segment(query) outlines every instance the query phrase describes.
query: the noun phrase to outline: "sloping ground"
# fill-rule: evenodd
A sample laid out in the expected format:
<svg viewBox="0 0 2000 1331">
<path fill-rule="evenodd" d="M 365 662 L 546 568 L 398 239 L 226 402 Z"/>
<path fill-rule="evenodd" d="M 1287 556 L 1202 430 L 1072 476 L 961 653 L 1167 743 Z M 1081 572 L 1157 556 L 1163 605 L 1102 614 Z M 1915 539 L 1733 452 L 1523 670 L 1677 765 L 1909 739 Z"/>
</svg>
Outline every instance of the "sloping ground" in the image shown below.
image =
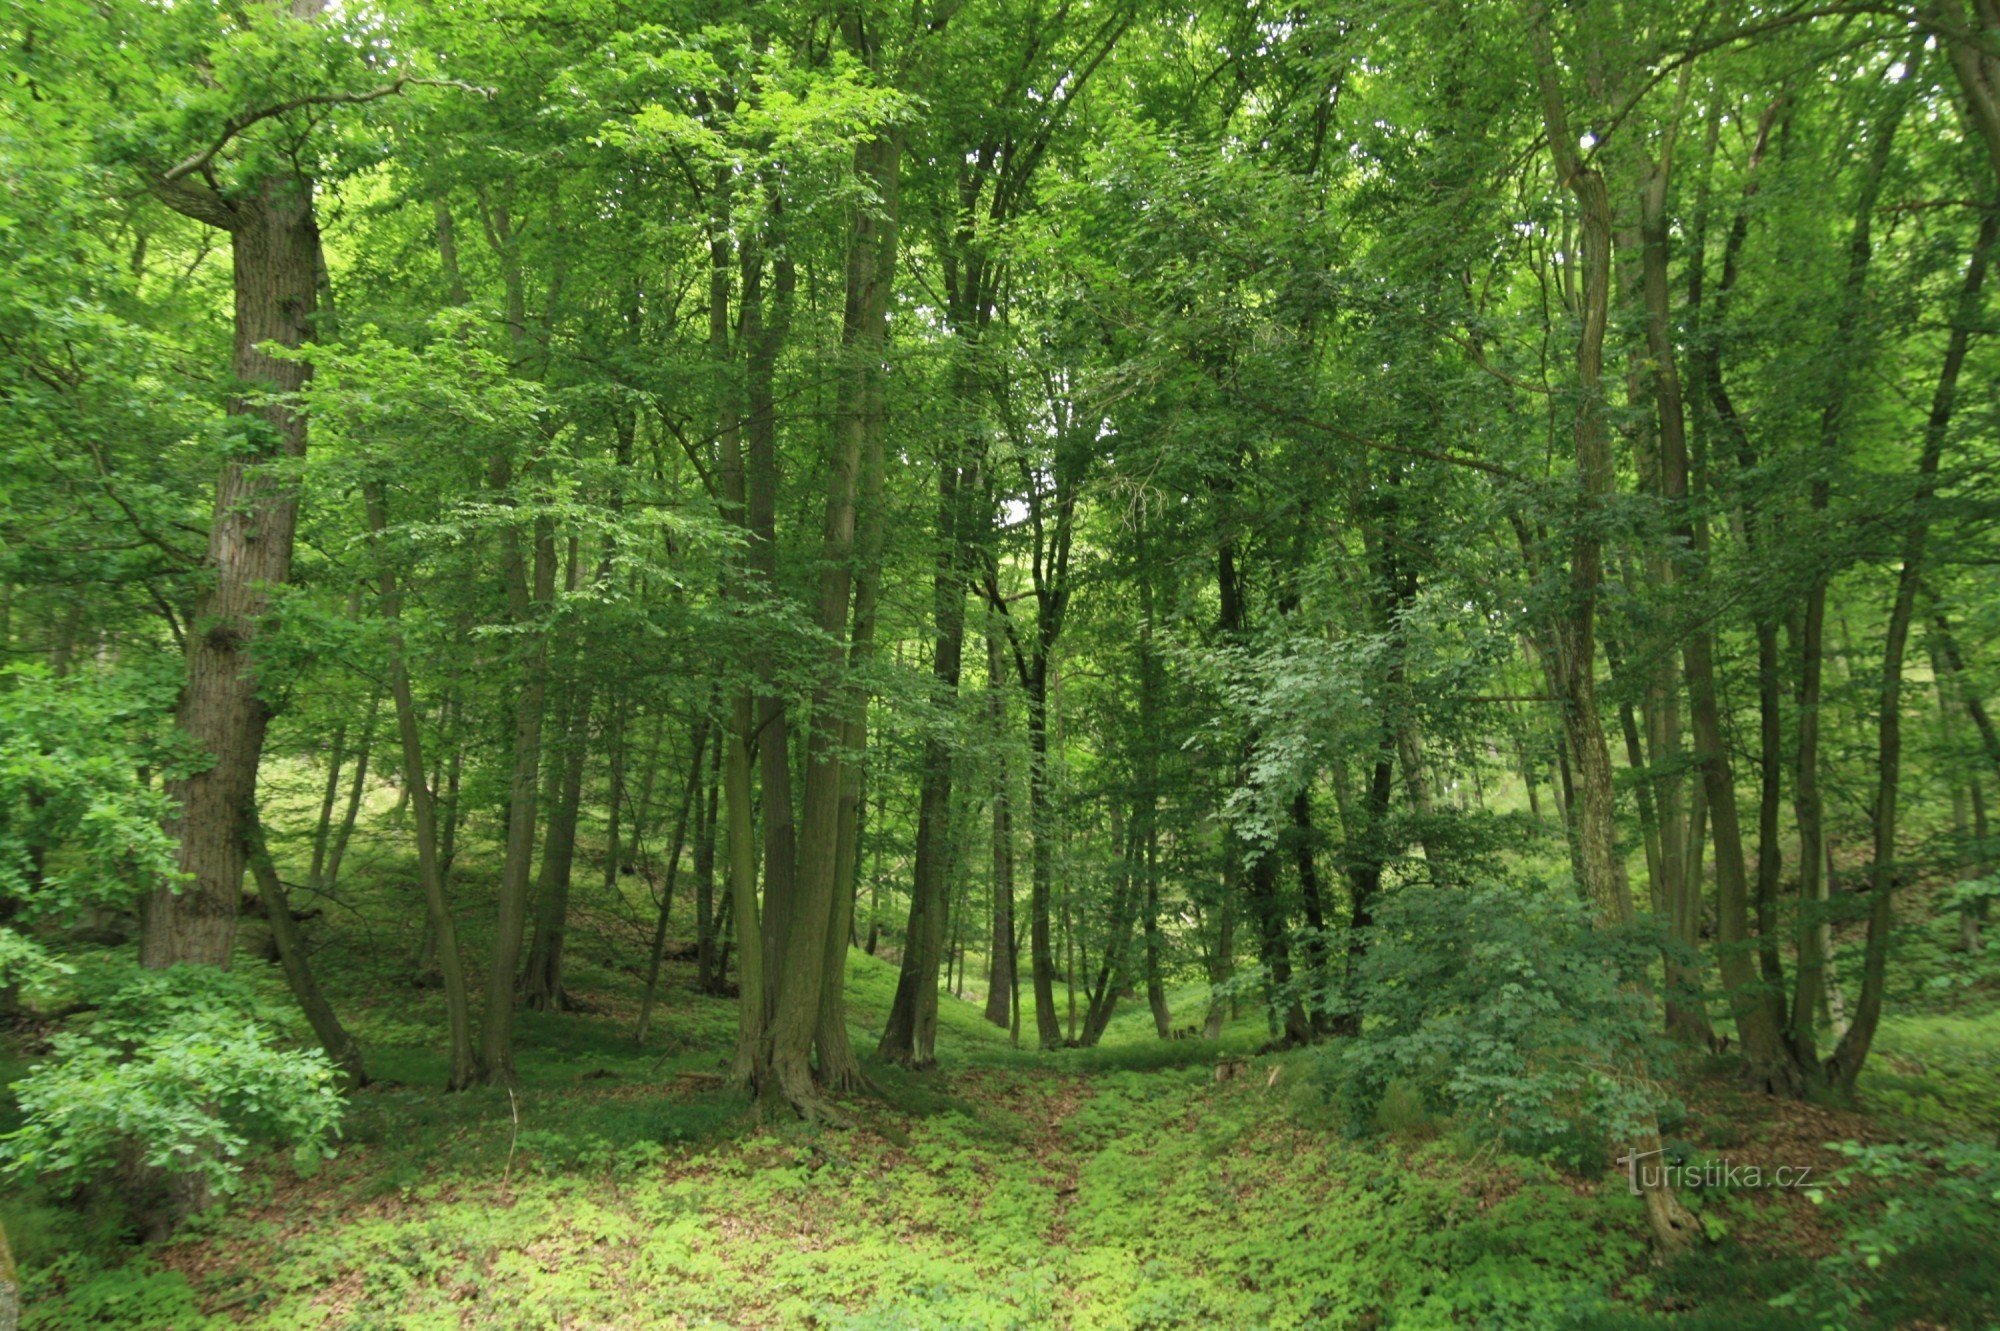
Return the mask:
<svg viewBox="0 0 2000 1331">
<path fill-rule="evenodd" d="M 942 1072 L 870 1067 L 881 1094 L 852 1103 L 853 1128 L 762 1122 L 718 1083 L 735 1027 L 733 1002 L 693 993 L 687 967 L 671 966 L 648 1048 L 631 1042 L 637 982 L 627 969 L 579 962 L 573 979 L 590 1012 L 522 1015 L 521 1090 L 439 1094 L 436 999 L 360 948 L 325 968 L 384 1082 L 354 1098 L 341 1155 L 305 1179 L 278 1162 L 255 1166 L 235 1203 L 148 1255 L 77 1242 L 73 1217 L 28 1232 L 29 1328 L 526 1328 L 1447 1328 L 1751 1325 L 1736 1314 L 1653 1323 L 1646 1312 L 1712 1305 L 1762 1309 L 1740 1275 L 1825 1249 L 1826 1233 L 1801 1193 L 1714 1196 L 1702 1214 L 1732 1245 L 1693 1293 L 1647 1266 L 1639 1206 L 1608 1173 L 1584 1178 L 1480 1149 L 1436 1124 L 1414 1123 L 1397 1136 L 1356 1139 L 1325 1118 L 1314 1051 L 1258 1059 L 1224 1085 L 1211 1075 L 1219 1052 L 1247 1055 L 1265 1036 L 1254 1014 L 1230 1026 L 1222 1043 L 1155 1040 L 1143 1006 L 1127 1006 L 1098 1050 L 1019 1051 L 968 1002 L 942 1000 Z M 1827 1139 L 1867 1134 L 1865 1120 L 1714 1092 L 1694 1105 L 1687 1134 L 1737 1160 L 1827 1163 Z M 895 984 L 891 966 L 855 952 L 848 980 L 857 1049 L 871 1051 Z M 1201 994 L 1175 995 L 1177 1015 L 1198 1011 Z M 606 960 L 631 950 L 607 945 L 579 950 Z"/>
<path fill-rule="evenodd" d="M 278 1167 L 255 1175 L 236 1204 L 141 1262 L 101 1267 L 80 1257 L 41 1276 L 30 1326 L 955 1328 L 1434 1327 L 1541 1325 L 1604 1305 L 1606 1294 L 1645 1269 L 1637 1207 L 1608 1180 L 1584 1181 L 1440 1141 L 1362 1144 L 1312 1121 L 1311 1054 L 1260 1060 L 1223 1086 L 1212 1081 L 1213 1044 L 1152 1041 L 1142 1021 L 1120 1026 L 1132 1042 L 1098 1051 L 1019 1053 L 968 1004 L 945 1000 L 947 1072 L 914 1075 L 878 1068 L 882 1097 L 861 1102 L 853 1129 L 760 1123 L 707 1077 L 728 1046 L 730 1003 L 693 995 L 677 973 L 652 1049 L 634 1049 L 613 976 L 584 974 L 605 1013 L 528 1019 L 522 1091 L 444 1096 L 423 1085 L 377 1087 L 356 1098 L 342 1155 L 306 1180 Z M 869 1039 L 894 985 L 888 966 L 856 953 L 851 969 L 857 1039 Z M 385 1066 L 417 1068 L 428 1054 L 383 1049 Z M 376 1037 L 420 1027 L 405 1014 Z"/>
</svg>

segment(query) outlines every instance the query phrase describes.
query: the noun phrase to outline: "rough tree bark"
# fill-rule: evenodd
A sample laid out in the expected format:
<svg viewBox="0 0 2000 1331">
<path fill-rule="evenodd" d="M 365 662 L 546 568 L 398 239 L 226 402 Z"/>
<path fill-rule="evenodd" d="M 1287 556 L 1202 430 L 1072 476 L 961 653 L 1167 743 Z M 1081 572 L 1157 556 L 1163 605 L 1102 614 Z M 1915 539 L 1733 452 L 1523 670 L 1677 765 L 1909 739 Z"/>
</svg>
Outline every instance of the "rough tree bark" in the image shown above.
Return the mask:
<svg viewBox="0 0 2000 1331">
<path fill-rule="evenodd" d="M 289 580 L 297 518 L 297 498 L 278 478 L 283 463 L 303 457 L 307 446 L 307 421 L 289 402 L 310 378 L 308 363 L 267 355 L 267 343 L 295 349 L 312 337 L 319 296 L 320 246 L 311 179 L 301 171 L 271 174 L 227 196 L 191 177 L 155 181 L 156 192 L 174 209 L 229 233 L 234 303 L 232 378 L 245 387 L 227 405 L 238 448 L 219 474 L 205 560 L 212 580 L 201 596 L 185 644 L 186 680 L 176 710 L 176 725 L 211 762 L 170 784 L 184 886 L 156 889 L 142 901 L 140 959 L 149 968 L 191 963 L 226 967 L 230 962 L 246 858 L 245 814 L 252 806 L 268 715 L 255 670 L 255 645 L 272 590 Z M 320 7 L 313 0 L 298 0 L 293 15 L 308 20 Z"/>
</svg>

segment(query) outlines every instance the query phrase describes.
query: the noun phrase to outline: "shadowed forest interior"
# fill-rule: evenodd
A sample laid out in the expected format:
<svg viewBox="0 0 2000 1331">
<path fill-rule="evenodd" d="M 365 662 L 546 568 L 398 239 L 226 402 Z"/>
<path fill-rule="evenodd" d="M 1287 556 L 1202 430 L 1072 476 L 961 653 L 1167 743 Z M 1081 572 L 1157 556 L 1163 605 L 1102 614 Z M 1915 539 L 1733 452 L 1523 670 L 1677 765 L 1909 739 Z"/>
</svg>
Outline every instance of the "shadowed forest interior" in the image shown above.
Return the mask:
<svg viewBox="0 0 2000 1331">
<path fill-rule="evenodd" d="M 0 46 L 0 1328 L 457 1328 L 2000 1328 L 2000 962 L 1984 934 L 2000 882 L 2000 299 L 2000 4 L 1993 0 L 898 0 L 4 0 Z"/>
</svg>

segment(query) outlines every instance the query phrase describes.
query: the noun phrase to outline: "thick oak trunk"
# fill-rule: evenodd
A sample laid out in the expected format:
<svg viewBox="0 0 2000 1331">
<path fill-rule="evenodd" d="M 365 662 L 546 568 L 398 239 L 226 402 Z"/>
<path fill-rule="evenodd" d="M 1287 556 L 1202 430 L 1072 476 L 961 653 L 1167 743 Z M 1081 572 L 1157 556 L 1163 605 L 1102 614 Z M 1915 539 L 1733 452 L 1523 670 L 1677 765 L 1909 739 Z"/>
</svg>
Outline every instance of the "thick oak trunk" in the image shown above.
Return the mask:
<svg viewBox="0 0 2000 1331">
<path fill-rule="evenodd" d="M 266 343 L 295 348 L 310 339 L 317 304 L 320 250 L 310 181 L 286 175 L 268 177 L 247 197 L 224 204 L 233 258 L 234 323 L 232 373 L 243 389 L 228 405 L 239 451 L 219 474 L 205 563 L 212 581 L 202 596 L 185 642 L 186 680 L 176 711 L 176 725 L 210 761 L 205 767 L 169 784 L 169 793 L 178 807 L 179 867 L 188 878 L 178 890 L 156 889 L 142 902 L 141 963 L 151 968 L 190 963 L 229 965 L 246 859 L 245 817 L 252 806 L 268 715 L 255 671 L 254 648 L 272 591 L 289 579 L 297 517 L 296 498 L 280 478 L 282 465 L 305 454 L 306 421 L 286 400 L 266 401 L 263 394 L 295 394 L 306 385 L 310 366 L 266 354 Z"/>
</svg>

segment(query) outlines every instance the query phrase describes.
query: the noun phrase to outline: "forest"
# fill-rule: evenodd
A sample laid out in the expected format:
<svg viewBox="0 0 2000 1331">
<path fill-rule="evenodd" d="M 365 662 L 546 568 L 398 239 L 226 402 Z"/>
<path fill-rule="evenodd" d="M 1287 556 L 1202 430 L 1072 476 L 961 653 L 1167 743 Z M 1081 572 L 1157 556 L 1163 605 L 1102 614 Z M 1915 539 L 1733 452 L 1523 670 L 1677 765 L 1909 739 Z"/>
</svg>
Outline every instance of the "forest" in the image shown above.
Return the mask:
<svg viewBox="0 0 2000 1331">
<path fill-rule="evenodd" d="M 1503 1329 L 1530 1331 L 1987 1331 L 2000 1325 L 2000 807 L 2000 102 L 2000 0 L 0 0 L 0 1328 Z"/>
</svg>

